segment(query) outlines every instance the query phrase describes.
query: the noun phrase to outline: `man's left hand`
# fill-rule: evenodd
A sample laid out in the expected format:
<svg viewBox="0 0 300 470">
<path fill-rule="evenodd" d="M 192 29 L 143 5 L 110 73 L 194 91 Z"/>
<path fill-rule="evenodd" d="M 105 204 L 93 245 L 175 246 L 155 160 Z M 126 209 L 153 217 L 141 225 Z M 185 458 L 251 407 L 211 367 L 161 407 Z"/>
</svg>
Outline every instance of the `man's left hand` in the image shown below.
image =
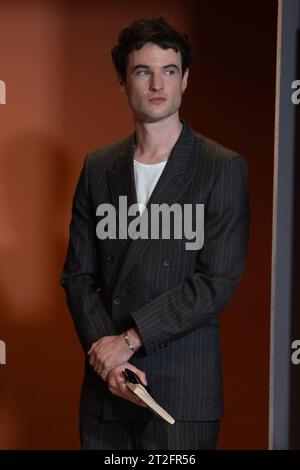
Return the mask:
<svg viewBox="0 0 300 470">
<path fill-rule="evenodd" d="M 93 368 L 102 378 L 105 381 L 110 370 L 128 361 L 129 359 L 134 353 L 126 343 L 123 332 L 122 334 L 114 336 L 106 336 L 102 337 L 97 341 L 93 343 L 88 353 L 89 359 L 89 363 Z"/>
</svg>

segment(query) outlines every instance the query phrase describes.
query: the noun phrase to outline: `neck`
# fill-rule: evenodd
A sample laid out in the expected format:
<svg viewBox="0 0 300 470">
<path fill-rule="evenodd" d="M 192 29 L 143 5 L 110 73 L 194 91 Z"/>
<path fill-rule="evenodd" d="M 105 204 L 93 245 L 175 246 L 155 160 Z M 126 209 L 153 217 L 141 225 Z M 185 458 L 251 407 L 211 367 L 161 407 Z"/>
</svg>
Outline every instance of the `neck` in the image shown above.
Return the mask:
<svg viewBox="0 0 300 470">
<path fill-rule="evenodd" d="M 136 148 L 134 158 L 141 161 L 152 163 L 168 159 L 169 155 L 181 132 L 182 126 L 178 114 L 174 115 L 161 121 L 151 123 L 135 122 L 136 140 Z"/>
</svg>

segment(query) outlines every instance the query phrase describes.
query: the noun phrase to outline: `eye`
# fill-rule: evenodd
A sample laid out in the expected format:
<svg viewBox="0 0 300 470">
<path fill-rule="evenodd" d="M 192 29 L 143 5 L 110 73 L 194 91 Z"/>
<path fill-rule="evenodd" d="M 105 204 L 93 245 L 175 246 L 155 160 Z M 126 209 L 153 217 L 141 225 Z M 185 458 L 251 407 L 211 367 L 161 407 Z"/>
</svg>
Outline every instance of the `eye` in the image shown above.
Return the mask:
<svg viewBox="0 0 300 470">
<path fill-rule="evenodd" d="M 173 69 L 167 69 L 166 72 L 167 75 L 171 75 L 175 74 L 175 70 Z"/>
<path fill-rule="evenodd" d="M 136 74 L 142 76 L 148 75 L 149 74 L 149 70 L 145 69 L 141 69 L 143 70 L 138 70 Z"/>
</svg>

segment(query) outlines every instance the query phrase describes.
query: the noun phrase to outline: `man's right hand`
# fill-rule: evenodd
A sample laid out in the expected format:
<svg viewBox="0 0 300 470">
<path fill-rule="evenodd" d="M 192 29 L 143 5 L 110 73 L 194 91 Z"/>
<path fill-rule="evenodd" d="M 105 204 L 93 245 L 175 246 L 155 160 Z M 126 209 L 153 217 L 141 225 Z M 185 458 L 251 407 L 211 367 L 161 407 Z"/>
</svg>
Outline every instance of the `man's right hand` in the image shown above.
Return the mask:
<svg viewBox="0 0 300 470">
<path fill-rule="evenodd" d="M 113 394 L 136 404 L 143 407 L 147 407 L 147 405 L 141 400 L 127 387 L 126 383 L 126 379 L 122 372 L 126 368 L 132 370 L 139 378 L 141 380 L 142 384 L 147 385 L 146 374 L 131 364 L 127 362 L 110 370 L 107 376 L 107 383 L 109 391 Z"/>
</svg>

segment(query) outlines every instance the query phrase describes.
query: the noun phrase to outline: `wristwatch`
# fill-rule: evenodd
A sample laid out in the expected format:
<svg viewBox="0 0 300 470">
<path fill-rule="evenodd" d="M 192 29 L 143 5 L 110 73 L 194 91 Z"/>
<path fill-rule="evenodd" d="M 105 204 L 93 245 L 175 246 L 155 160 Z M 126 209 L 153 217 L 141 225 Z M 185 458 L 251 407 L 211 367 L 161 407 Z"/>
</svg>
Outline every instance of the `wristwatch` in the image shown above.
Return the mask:
<svg viewBox="0 0 300 470">
<path fill-rule="evenodd" d="M 126 343 L 131 350 L 131 351 L 135 352 L 135 348 L 136 349 L 132 344 L 127 332 L 127 330 L 124 334 L 124 338 Z"/>
</svg>

